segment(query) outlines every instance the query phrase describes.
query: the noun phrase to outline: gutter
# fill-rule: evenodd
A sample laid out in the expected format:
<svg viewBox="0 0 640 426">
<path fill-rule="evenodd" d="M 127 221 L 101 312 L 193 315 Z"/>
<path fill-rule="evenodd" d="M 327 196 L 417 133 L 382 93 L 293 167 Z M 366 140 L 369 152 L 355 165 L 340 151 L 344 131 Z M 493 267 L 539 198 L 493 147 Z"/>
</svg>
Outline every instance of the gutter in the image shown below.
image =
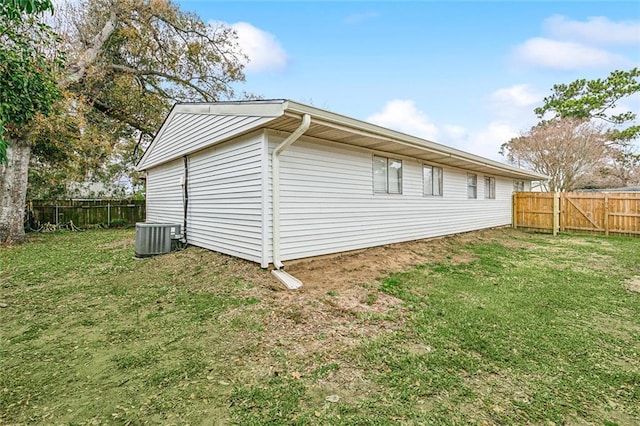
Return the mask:
<svg viewBox="0 0 640 426">
<path fill-rule="evenodd" d="M 309 129 L 311 122 L 311 116 L 306 113 L 302 117 L 302 121 L 299 127 L 292 133 L 280 144 L 276 147 L 272 153 L 272 245 L 273 264 L 277 270 L 283 269 L 284 265 L 280 259 L 280 176 L 279 172 L 280 166 L 280 154 L 296 141 Z"/>
<path fill-rule="evenodd" d="M 312 114 L 316 123 L 362 135 L 420 149 L 450 157 L 461 161 L 491 168 L 498 171 L 497 175 L 504 176 L 500 171 L 519 175 L 518 179 L 547 180 L 548 176 L 525 170 L 495 161 L 435 142 L 386 128 L 370 123 L 288 100 L 285 105 L 285 115 L 292 116 L 298 116 L 305 113 Z"/>
</svg>

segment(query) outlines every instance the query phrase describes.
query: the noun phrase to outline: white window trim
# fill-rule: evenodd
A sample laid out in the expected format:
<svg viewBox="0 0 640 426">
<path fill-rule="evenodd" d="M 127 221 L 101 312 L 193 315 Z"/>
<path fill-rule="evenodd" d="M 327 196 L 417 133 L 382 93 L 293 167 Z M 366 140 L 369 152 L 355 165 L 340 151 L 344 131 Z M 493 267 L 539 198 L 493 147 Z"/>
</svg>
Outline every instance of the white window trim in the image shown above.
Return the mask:
<svg viewBox="0 0 640 426">
<path fill-rule="evenodd" d="M 484 180 L 483 178 L 485 189 L 484 198 L 493 200 L 496 199 L 496 181 L 495 177 L 488 176 L 484 176 Z M 489 180 L 489 191 L 488 194 L 486 189 L 487 180 Z"/>
<path fill-rule="evenodd" d="M 381 196 L 387 195 L 394 196 L 403 195 L 404 177 L 404 165 L 403 160 L 395 157 L 391 157 L 384 155 L 373 153 L 372 158 L 372 185 L 373 194 L 378 196 L 383 195 Z M 374 171 L 376 157 L 386 159 L 387 174 L 386 175 L 387 179 L 385 191 L 376 191 L 375 188 L 375 169 Z M 392 160 L 400 162 L 400 192 L 389 192 L 389 179 L 390 175 L 389 170 L 389 161 Z"/>
<path fill-rule="evenodd" d="M 444 171 L 443 167 L 437 165 L 433 165 L 425 163 L 422 163 L 422 171 L 423 193 L 423 197 L 443 197 L 444 187 L 443 180 L 444 182 Z M 432 183 L 431 194 L 427 194 L 425 185 L 424 181 L 425 175 L 424 177 L 425 168 L 431 168 L 432 172 Z M 439 188 L 439 194 L 433 194 L 434 182 L 433 178 L 434 174 L 434 169 L 439 169 L 441 172 L 441 176 Z"/>
<path fill-rule="evenodd" d="M 470 199 L 477 199 L 478 197 L 478 178 L 477 180 L 478 175 L 474 173 L 471 173 L 467 172 L 466 176 L 467 180 L 466 182 L 467 194 L 467 198 Z M 469 177 L 474 175 L 475 179 L 475 185 L 469 185 Z M 469 196 L 469 188 L 472 188 L 470 187 L 475 187 L 474 195 L 473 197 Z"/>
</svg>

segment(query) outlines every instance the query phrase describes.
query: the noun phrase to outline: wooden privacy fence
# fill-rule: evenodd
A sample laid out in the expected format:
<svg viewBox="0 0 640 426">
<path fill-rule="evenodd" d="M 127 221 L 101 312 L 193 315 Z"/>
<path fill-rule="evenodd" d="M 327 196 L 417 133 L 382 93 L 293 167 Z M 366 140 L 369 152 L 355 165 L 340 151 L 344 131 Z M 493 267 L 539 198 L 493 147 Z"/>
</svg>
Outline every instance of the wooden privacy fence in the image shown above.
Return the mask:
<svg viewBox="0 0 640 426">
<path fill-rule="evenodd" d="M 558 232 L 575 231 L 593 233 L 640 236 L 640 193 L 629 192 L 625 193 L 552 193 L 520 192 L 513 195 L 513 228 L 524 228 L 557 234 Z"/>
<path fill-rule="evenodd" d="M 29 201 L 27 207 L 29 226 L 36 229 L 42 224 L 48 223 L 55 224 L 62 224 L 72 221 L 78 227 L 101 224 L 109 225 L 115 222 L 132 224 L 145 221 L 145 200 L 110 200 L 76 199 L 74 200 L 58 200 L 54 201 L 40 200 Z"/>
</svg>

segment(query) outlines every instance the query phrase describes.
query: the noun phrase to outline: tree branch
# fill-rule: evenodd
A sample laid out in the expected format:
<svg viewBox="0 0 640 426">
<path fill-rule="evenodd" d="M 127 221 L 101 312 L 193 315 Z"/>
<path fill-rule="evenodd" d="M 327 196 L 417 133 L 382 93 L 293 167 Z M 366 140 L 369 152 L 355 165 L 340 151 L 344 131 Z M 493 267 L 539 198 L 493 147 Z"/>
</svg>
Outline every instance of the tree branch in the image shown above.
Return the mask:
<svg viewBox="0 0 640 426">
<path fill-rule="evenodd" d="M 110 66 L 113 70 L 138 76 L 156 76 L 164 78 L 175 83 L 177 83 L 190 88 L 198 93 L 207 101 L 216 101 L 215 97 L 211 97 L 209 93 L 190 81 L 168 73 L 152 70 L 139 70 L 127 66 L 115 64 L 111 64 Z"/>
<path fill-rule="evenodd" d="M 117 21 L 116 13 L 112 10 L 107 21 L 100 32 L 95 35 L 89 48 L 85 50 L 80 58 L 76 63 L 69 66 L 70 74 L 66 77 L 62 83 L 62 87 L 66 87 L 81 80 L 84 76 L 88 68 L 97 58 L 104 44 L 116 29 Z"/>
<path fill-rule="evenodd" d="M 144 134 L 154 137 L 156 129 L 147 126 L 139 122 L 129 119 L 132 118 L 126 115 L 122 116 L 117 114 L 117 110 L 103 103 L 97 99 L 90 99 L 90 101 L 94 107 L 99 111 L 110 117 L 115 118 L 119 121 L 123 122 L 129 126 L 139 131 Z"/>
</svg>

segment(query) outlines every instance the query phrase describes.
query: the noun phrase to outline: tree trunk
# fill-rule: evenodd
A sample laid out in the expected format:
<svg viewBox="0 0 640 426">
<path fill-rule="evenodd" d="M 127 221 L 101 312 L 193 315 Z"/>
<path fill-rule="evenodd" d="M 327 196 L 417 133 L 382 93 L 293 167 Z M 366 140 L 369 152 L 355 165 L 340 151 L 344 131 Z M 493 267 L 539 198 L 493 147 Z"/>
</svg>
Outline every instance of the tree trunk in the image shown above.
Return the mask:
<svg viewBox="0 0 640 426">
<path fill-rule="evenodd" d="M 0 165 L 0 243 L 12 243 L 23 242 L 25 238 L 24 224 L 24 220 L 28 175 L 28 169 L 30 158 L 30 147 L 25 138 L 11 143 L 7 150 L 7 165 Z"/>
</svg>

